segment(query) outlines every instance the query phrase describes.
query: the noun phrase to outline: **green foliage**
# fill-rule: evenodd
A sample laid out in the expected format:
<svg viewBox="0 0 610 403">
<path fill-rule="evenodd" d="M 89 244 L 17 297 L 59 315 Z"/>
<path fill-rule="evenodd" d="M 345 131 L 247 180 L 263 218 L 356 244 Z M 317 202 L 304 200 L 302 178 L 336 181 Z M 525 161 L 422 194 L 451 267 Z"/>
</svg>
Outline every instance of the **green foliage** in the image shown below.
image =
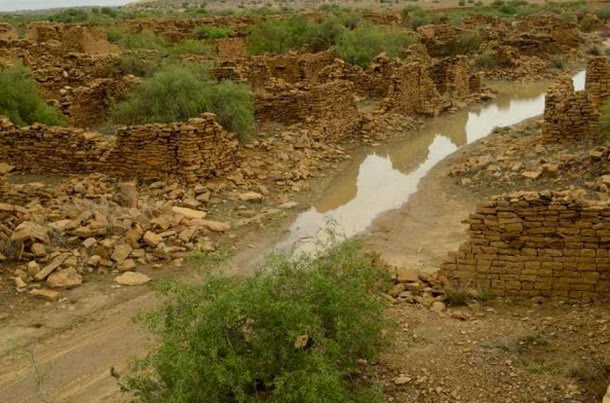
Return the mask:
<svg viewBox="0 0 610 403">
<path fill-rule="evenodd" d="M 605 7 L 607 8 L 603 8 L 596 11 L 597 17 L 603 20 L 609 20 L 610 18 L 610 7 Z"/>
<path fill-rule="evenodd" d="M 196 39 L 211 39 L 209 40 L 217 39 L 226 38 L 230 36 L 233 32 L 232 28 L 225 26 L 211 26 L 205 25 L 203 26 L 199 26 L 194 29 L 194 32 Z"/>
<path fill-rule="evenodd" d="M 236 132 L 242 141 L 246 140 L 252 133 L 254 128 L 254 108 L 250 91 L 247 86 L 227 81 L 217 83 L 210 80 L 200 67 L 171 64 L 162 67 L 160 71 L 135 87 L 132 92 L 125 101 L 115 105 L 111 112 L 111 118 L 115 123 L 128 124 L 139 124 L 180 121 L 197 116 L 204 112 L 212 112 L 217 114 L 219 123 L 228 130 Z"/>
<path fill-rule="evenodd" d="M 330 248 L 322 256 L 290 258 L 286 256 L 271 256 L 253 276 L 245 278 L 231 278 L 210 275 L 202 285 L 164 283 L 160 290 L 167 298 L 163 309 L 146 317 L 146 325 L 159 339 L 159 346 L 146 357 L 136 362 L 127 376 L 126 386 L 144 402 L 255 402 L 259 401 L 295 403 L 340 402 L 383 402 L 381 394 L 354 375 L 356 370 L 363 371 L 359 359 L 373 359 L 385 341 L 382 332 L 387 323 L 383 318 L 384 304 L 377 295 L 377 291 L 387 277 L 387 273 L 373 266 L 371 257 L 364 255 L 356 242 L 350 241 Z"/>
<path fill-rule="evenodd" d="M 376 56 L 384 52 L 390 57 L 398 57 L 402 56 L 407 47 L 415 43 L 416 39 L 410 34 L 400 30 L 396 30 L 369 24 L 364 24 L 351 31 L 346 31 L 341 35 L 337 44 L 335 50 L 339 57 L 348 62 L 364 68 L 368 68 Z"/>
<path fill-rule="evenodd" d="M 477 65 L 484 69 L 492 69 L 496 67 L 498 63 L 496 54 L 493 50 L 487 49 L 480 54 L 477 60 Z"/>
<path fill-rule="evenodd" d="M 113 70 L 115 74 L 120 77 L 129 74 L 141 77 L 150 77 L 160 70 L 162 60 L 158 54 L 153 54 L 147 51 L 141 50 L 135 51 L 125 52 L 115 59 L 113 63 Z"/>
<path fill-rule="evenodd" d="M 89 12 L 82 9 L 71 8 L 69 9 L 63 10 L 53 14 L 49 18 L 50 21 L 61 23 L 72 23 L 83 22 L 89 20 Z"/>
<path fill-rule="evenodd" d="M 328 18 L 321 22 L 310 22 L 304 17 L 299 16 L 283 21 L 267 21 L 255 26 L 251 29 L 247 39 L 247 45 L 249 53 L 254 55 L 266 53 L 284 53 L 290 50 L 296 50 L 308 46 L 311 50 L 316 51 L 322 50 L 327 48 L 334 44 L 344 29 L 337 18 Z"/>
<path fill-rule="evenodd" d="M 555 56 L 551 58 L 551 65 L 555 68 L 561 70 L 565 69 L 566 65 L 566 63 L 564 59 L 558 56 Z"/>
<path fill-rule="evenodd" d="M 478 31 L 473 31 L 471 32 L 465 32 L 461 34 L 457 39 L 452 49 L 452 54 L 468 54 L 473 53 L 478 51 L 481 45 L 482 41 L 482 37 Z"/>
<path fill-rule="evenodd" d="M 59 125 L 64 123 L 60 113 L 48 105 L 46 103 L 40 94 L 36 81 L 31 77 L 27 69 L 21 65 L 20 65 L 0 71 L 0 115 L 6 116 L 14 123 L 21 126 L 37 122 L 49 125 Z"/>
<path fill-rule="evenodd" d="M 149 30 L 144 30 L 138 33 L 129 33 L 122 31 L 111 29 L 107 31 L 107 36 L 110 41 L 118 43 L 125 49 L 137 51 L 156 51 L 162 57 L 176 56 L 193 54 L 202 55 L 207 55 L 212 54 L 212 49 L 205 43 L 195 40 L 188 40 L 172 43 L 160 36 Z"/>
</svg>

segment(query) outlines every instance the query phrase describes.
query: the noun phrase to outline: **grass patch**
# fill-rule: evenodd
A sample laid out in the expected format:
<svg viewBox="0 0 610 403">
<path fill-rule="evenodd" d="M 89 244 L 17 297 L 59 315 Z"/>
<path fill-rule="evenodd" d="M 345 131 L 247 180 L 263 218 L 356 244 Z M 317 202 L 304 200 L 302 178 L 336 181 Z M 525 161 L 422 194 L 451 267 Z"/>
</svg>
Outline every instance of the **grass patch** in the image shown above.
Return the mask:
<svg viewBox="0 0 610 403">
<path fill-rule="evenodd" d="M 146 317 L 145 324 L 159 339 L 159 346 L 146 357 L 135 362 L 124 380 L 126 388 L 136 393 L 142 401 L 221 402 L 271 401 L 282 402 L 382 402 L 382 395 L 354 373 L 363 369 L 358 359 L 374 359 L 385 340 L 383 330 L 387 323 L 383 318 L 385 304 L 377 295 L 389 277 L 386 272 L 374 267 L 372 257 L 364 254 L 356 242 L 348 242 L 330 247 L 321 257 L 303 256 L 295 258 L 279 255 L 268 257 L 263 267 L 249 278 L 229 278 L 211 275 L 202 285 L 166 283 L 159 288 L 162 294 L 169 297 L 164 308 Z"/>
<path fill-rule="evenodd" d="M 194 28 L 194 34 L 196 39 L 206 39 L 210 40 L 226 38 L 230 36 L 233 32 L 232 28 L 225 26 L 211 26 L 205 25 L 203 26 L 199 26 Z"/>
<path fill-rule="evenodd" d="M 0 115 L 6 116 L 14 123 L 20 126 L 31 124 L 37 122 L 49 125 L 60 125 L 64 123 L 61 114 L 45 102 L 40 93 L 36 82 L 27 69 L 22 65 L 17 65 L 14 67 L 8 68 L 0 71 Z"/>
<path fill-rule="evenodd" d="M 487 49 L 480 54 L 476 62 L 478 67 L 485 69 L 492 69 L 496 67 L 498 63 L 496 52 L 490 49 Z"/>
<path fill-rule="evenodd" d="M 341 35 L 335 48 L 337 55 L 345 61 L 363 68 L 368 68 L 376 56 L 383 53 L 392 58 L 402 56 L 404 52 L 408 47 L 416 42 L 416 38 L 404 31 L 381 27 L 369 24 L 363 24 L 351 31 L 346 31 Z"/>
<path fill-rule="evenodd" d="M 136 86 L 132 92 L 125 101 L 115 105 L 111 112 L 111 118 L 115 123 L 124 124 L 134 124 L 157 123 L 180 121 L 197 116 L 204 112 L 212 112 L 216 114 L 220 124 L 228 130 L 237 133 L 241 141 L 245 141 L 252 133 L 254 129 L 254 108 L 251 93 L 247 86 L 229 81 L 225 81 L 218 83 L 210 80 L 205 70 L 198 66 L 172 65 L 163 66 L 160 71 Z"/>
</svg>

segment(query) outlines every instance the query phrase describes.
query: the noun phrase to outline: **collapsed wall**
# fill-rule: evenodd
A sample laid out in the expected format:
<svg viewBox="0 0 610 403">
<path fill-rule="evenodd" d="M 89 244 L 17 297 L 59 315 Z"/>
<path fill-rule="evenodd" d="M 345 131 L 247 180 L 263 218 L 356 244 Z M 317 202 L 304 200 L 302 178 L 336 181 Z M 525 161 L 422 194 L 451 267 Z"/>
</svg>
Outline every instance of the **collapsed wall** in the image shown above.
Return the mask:
<svg viewBox="0 0 610 403">
<path fill-rule="evenodd" d="M 496 197 L 487 202 L 477 206 L 476 211 L 466 222 L 469 226 L 469 239 L 441 265 L 441 272 L 452 283 L 491 291 L 498 296 L 536 296 L 574 298 L 604 298 L 610 296 L 610 202 L 597 202 L 584 200 L 572 192 L 547 192 L 516 192 Z"/>
<path fill-rule="evenodd" d="M 236 165 L 238 142 L 217 123 L 214 114 L 204 114 L 200 117 L 183 122 L 121 127 L 114 138 L 106 138 L 98 133 L 72 128 L 53 127 L 37 124 L 21 128 L 14 125 L 7 119 L 0 118 L 0 160 L 14 165 L 16 170 L 35 173 L 50 173 L 64 175 L 93 173 L 94 172 L 120 177 L 132 177 L 152 179 L 172 177 L 176 177 L 190 183 L 223 173 Z"/>
<path fill-rule="evenodd" d="M 563 77 L 550 87 L 545 98 L 544 123 L 544 129 L 543 138 L 547 140 L 576 140 L 593 137 L 598 134 L 597 125 L 600 115 L 600 109 L 610 94 L 610 65 L 605 56 L 594 56 L 589 58 L 587 65 L 585 84 L 585 91 L 574 91 L 573 81 L 568 77 Z"/>
<path fill-rule="evenodd" d="M 429 72 L 428 66 L 417 63 L 401 64 L 394 67 L 393 71 L 391 84 L 383 104 L 385 109 L 406 115 L 420 114 L 430 116 L 436 116 L 441 112 L 441 108 L 443 104 L 442 99 Z"/>
<path fill-rule="evenodd" d="M 293 85 L 280 80 L 272 80 L 264 90 L 255 92 L 255 111 L 257 120 L 264 122 L 277 122 L 289 125 L 303 123 L 311 131 L 312 137 L 333 141 L 339 140 L 353 134 L 360 128 L 362 121 L 353 94 L 353 84 L 347 81 L 340 80 L 316 85 L 304 84 Z"/>
</svg>

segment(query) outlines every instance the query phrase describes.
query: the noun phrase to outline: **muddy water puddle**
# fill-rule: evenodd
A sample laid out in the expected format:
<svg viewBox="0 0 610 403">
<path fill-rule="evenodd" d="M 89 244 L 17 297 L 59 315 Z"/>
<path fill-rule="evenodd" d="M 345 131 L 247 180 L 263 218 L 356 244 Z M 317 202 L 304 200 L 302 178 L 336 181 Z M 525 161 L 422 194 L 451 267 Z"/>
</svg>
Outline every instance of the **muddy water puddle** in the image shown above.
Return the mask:
<svg viewBox="0 0 610 403">
<path fill-rule="evenodd" d="M 389 142 L 354 157 L 351 163 L 331 180 L 316 202 L 307 210 L 300 214 L 290 228 L 288 237 L 278 245 L 278 249 L 312 250 L 318 241 L 323 241 L 329 227 L 342 235 L 351 236 L 364 232 L 377 216 L 386 211 L 399 208 L 416 192 L 420 181 L 433 166 L 461 147 L 491 134 L 494 128 L 514 125 L 543 113 L 545 94 L 548 83 L 507 83 L 494 83 L 499 95 L 492 103 L 477 108 L 444 115 L 427 120 L 422 128 L 408 138 Z M 577 90 L 584 89 L 585 75 L 583 71 L 573 76 L 574 85 Z"/>
</svg>

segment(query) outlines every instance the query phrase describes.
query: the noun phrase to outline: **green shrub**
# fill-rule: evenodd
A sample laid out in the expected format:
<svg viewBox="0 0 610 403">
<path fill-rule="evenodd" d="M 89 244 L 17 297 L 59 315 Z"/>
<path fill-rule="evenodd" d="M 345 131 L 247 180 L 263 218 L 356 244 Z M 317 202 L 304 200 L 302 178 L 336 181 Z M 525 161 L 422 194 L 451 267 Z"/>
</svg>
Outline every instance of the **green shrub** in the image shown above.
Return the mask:
<svg viewBox="0 0 610 403">
<path fill-rule="evenodd" d="M 477 65 L 482 68 L 485 69 L 491 69 L 496 67 L 498 63 L 497 60 L 497 56 L 495 52 L 491 50 L 487 50 L 483 51 L 479 56 L 477 60 Z"/>
<path fill-rule="evenodd" d="M 149 77 L 155 74 L 160 69 L 162 62 L 162 58 L 157 54 L 153 54 L 147 51 L 138 50 L 138 51 L 125 52 L 115 59 L 113 63 L 113 70 L 116 76 L 122 76 L 130 74 L 140 77 Z"/>
<path fill-rule="evenodd" d="M 194 34 L 197 39 L 211 39 L 209 40 L 217 39 L 226 38 L 230 36 L 233 32 L 232 28 L 225 26 L 209 26 L 205 25 L 203 26 L 199 26 L 194 29 Z"/>
<path fill-rule="evenodd" d="M 138 124 L 180 121 L 197 116 L 204 112 L 212 112 L 217 114 L 219 123 L 228 130 L 236 132 L 243 142 L 254 130 L 254 110 L 252 98 L 248 87 L 227 81 L 220 83 L 213 82 L 198 67 L 171 64 L 165 66 L 155 75 L 136 86 L 132 92 L 125 101 L 115 105 L 111 112 L 111 118 L 115 123 L 126 124 Z"/>
<path fill-rule="evenodd" d="M 452 49 L 452 54 L 469 54 L 478 51 L 482 42 L 482 38 L 479 32 L 474 31 L 472 32 L 465 32 L 461 34 L 457 39 Z"/>
<path fill-rule="evenodd" d="M 562 58 L 558 56 L 556 56 L 551 59 L 551 64 L 554 68 L 562 70 L 565 68 L 566 64 L 565 60 Z"/>
<path fill-rule="evenodd" d="M 89 12 L 85 10 L 81 9 L 71 8 L 55 13 L 51 14 L 47 20 L 60 23 L 71 23 L 84 22 L 89 20 Z"/>
<path fill-rule="evenodd" d="M 201 55 L 212 54 L 212 48 L 203 42 L 195 40 L 188 40 L 172 43 L 161 37 L 149 30 L 145 30 L 139 33 L 134 34 L 115 30 L 109 30 L 106 35 L 110 41 L 118 43 L 125 49 L 137 51 L 156 51 L 163 57 L 193 54 Z"/>
<path fill-rule="evenodd" d="M 60 113 L 48 105 L 41 96 L 36 82 L 30 75 L 27 69 L 21 65 L 20 65 L 0 71 L 0 115 L 6 116 L 14 123 L 21 126 L 31 124 L 35 122 L 43 123 L 49 125 L 59 125 L 64 123 Z"/>
<path fill-rule="evenodd" d="M 357 360 L 374 358 L 384 341 L 382 332 L 387 323 L 383 318 L 384 304 L 376 294 L 387 275 L 374 267 L 371 258 L 363 254 L 354 241 L 330 248 L 323 256 L 290 258 L 285 256 L 272 256 L 253 276 L 245 278 L 231 278 L 210 275 L 202 285 L 167 283 L 160 287 L 162 294 L 168 297 L 163 309 L 147 317 L 145 323 L 159 339 L 159 346 L 143 359 L 136 361 L 127 377 L 125 386 L 145 402 L 253 402 L 262 401 L 296 403 L 384 401 L 379 393 L 354 374 L 365 369 Z"/>
<path fill-rule="evenodd" d="M 336 18 L 329 18 L 320 23 L 310 22 L 303 17 L 299 16 L 285 21 L 267 21 L 255 26 L 251 29 L 247 39 L 247 45 L 249 53 L 255 55 L 265 53 L 284 53 L 290 50 L 297 50 L 307 45 L 314 51 L 322 50 L 329 47 L 334 44 L 344 28 Z"/>
<path fill-rule="evenodd" d="M 607 8 L 603 8 L 596 11 L 597 17 L 603 20 L 609 20 L 610 18 L 610 7 L 605 7 Z"/>
<path fill-rule="evenodd" d="M 411 35 L 403 31 L 384 28 L 373 25 L 363 25 L 352 31 L 345 31 L 341 36 L 335 48 L 335 50 L 339 57 L 348 62 L 364 68 L 368 68 L 376 56 L 384 52 L 390 57 L 401 57 L 407 47 L 416 42 L 416 39 Z"/>
</svg>

